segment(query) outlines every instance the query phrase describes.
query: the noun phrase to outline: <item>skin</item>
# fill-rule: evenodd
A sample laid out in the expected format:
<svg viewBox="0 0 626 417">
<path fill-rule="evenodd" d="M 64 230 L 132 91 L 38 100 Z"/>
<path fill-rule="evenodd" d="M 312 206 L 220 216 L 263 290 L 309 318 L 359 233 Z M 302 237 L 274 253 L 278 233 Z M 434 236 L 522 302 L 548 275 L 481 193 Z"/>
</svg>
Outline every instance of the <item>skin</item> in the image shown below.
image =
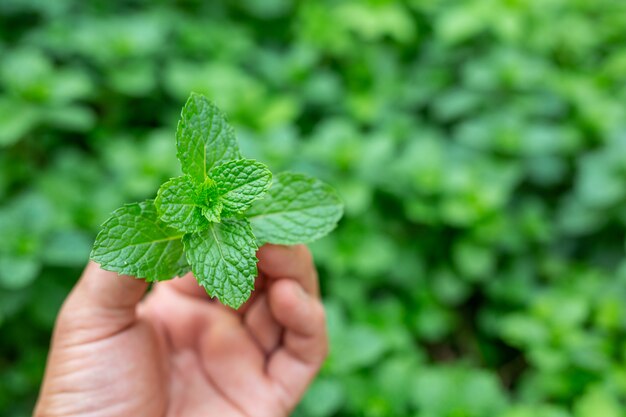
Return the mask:
<svg viewBox="0 0 626 417">
<path fill-rule="evenodd" d="M 327 340 L 324 312 L 319 296 L 317 277 L 310 253 L 305 246 L 286 247 L 267 245 L 258 250 L 259 275 L 253 297 L 237 312 L 209 298 L 191 275 L 155 284 L 153 290 L 145 295 L 148 285 L 143 281 L 103 270 L 91 262 L 63 305 L 57 320 L 43 384 L 34 415 L 38 417 L 84 416 L 185 417 L 207 416 L 234 417 L 279 417 L 289 415 L 318 371 L 327 353 Z"/>
</svg>

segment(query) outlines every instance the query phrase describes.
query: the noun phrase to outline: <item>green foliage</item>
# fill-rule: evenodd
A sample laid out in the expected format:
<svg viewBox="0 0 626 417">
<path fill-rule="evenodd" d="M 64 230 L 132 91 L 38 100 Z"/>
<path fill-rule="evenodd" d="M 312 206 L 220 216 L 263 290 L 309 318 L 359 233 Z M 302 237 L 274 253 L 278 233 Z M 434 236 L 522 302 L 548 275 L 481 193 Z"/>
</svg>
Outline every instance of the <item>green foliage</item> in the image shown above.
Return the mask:
<svg viewBox="0 0 626 417">
<path fill-rule="evenodd" d="M 104 224 L 95 241 L 91 256 L 102 268 L 150 281 L 171 279 L 192 270 L 195 277 L 211 297 L 215 296 L 226 305 L 237 309 L 250 297 L 257 273 L 256 264 L 257 239 L 263 243 L 290 244 L 310 242 L 323 236 L 335 228 L 343 212 L 343 205 L 331 186 L 302 174 L 284 173 L 266 198 L 262 198 L 270 186 L 272 175 L 266 166 L 253 160 L 242 159 L 234 131 L 217 108 L 206 97 L 192 93 L 183 109 L 176 142 L 182 170 L 188 175 L 174 178 L 162 185 L 155 200 L 126 206 L 116 211 Z M 256 239 L 245 211 L 257 200 L 265 202 L 250 215 L 261 234 Z M 30 266 L 17 264 L 19 269 Z"/>
<path fill-rule="evenodd" d="M 337 186 L 346 214 L 335 233 L 312 245 L 327 306 L 332 345 L 330 358 L 295 416 L 438 417 L 489 415 L 508 417 L 576 417 L 624 415 L 626 396 L 626 268 L 624 248 L 626 193 L 626 51 L 626 5 L 620 0 L 323 0 L 308 2 L 285 0 L 146 1 L 4 0 L 0 2 L 0 237 L 0 416 L 30 416 L 41 376 L 55 314 L 86 260 L 97 229 L 113 210 L 128 202 L 149 199 L 163 182 L 182 175 L 178 165 L 173 134 L 181 107 L 192 90 L 208 96 L 230 117 L 244 156 L 266 162 L 273 172 L 288 170 L 306 173 Z"/>
</svg>

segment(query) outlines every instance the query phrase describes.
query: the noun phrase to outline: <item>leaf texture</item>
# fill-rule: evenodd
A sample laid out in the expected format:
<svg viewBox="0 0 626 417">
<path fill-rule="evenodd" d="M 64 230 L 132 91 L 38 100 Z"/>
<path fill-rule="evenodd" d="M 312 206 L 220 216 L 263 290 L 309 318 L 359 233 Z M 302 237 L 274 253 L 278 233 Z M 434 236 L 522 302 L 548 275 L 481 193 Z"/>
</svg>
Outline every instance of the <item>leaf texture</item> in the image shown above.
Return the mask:
<svg viewBox="0 0 626 417">
<path fill-rule="evenodd" d="M 174 178 L 163 184 L 159 190 L 155 202 L 155 206 L 161 220 L 170 226 L 183 232 L 195 232 L 204 229 L 209 226 L 209 221 L 203 213 L 206 209 L 202 203 L 198 190 L 200 186 L 196 185 L 192 180 L 190 176 L 183 176 Z"/>
<path fill-rule="evenodd" d="M 271 184 L 272 175 L 266 165 L 252 160 L 241 159 L 227 162 L 216 167 L 210 172 L 210 176 L 217 184 L 219 196 L 226 212 L 232 214 L 242 213 L 250 207 L 253 201 L 263 196 Z"/>
<path fill-rule="evenodd" d="M 313 241 L 325 235 L 334 229 L 343 213 L 343 204 L 333 188 L 321 181 L 303 174 L 285 172 L 275 176 L 273 184 L 264 198 L 254 202 L 246 214 L 252 224 L 253 232 L 260 244 L 267 243 L 283 244 L 288 245 Z"/>
<path fill-rule="evenodd" d="M 169 279 L 192 270 L 197 280 L 211 296 L 215 296 L 225 305 L 237 308 L 245 302 L 254 288 L 258 244 L 271 243 L 290 245 L 309 242 L 324 236 L 335 228 L 343 213 L 343 206 L 338 196 L 330 186 L 314 178 L 302 174 L 282 173 L 274 178 L 266 165 L 253 160 L 242 159 L 233 130 L 217 107 L 203 96 L 192 93 L 183 109 L 176 133 L 177 153 L 184 175 L 167 181 L 158 191 L 156 199 L 128 205 L 116 210 L 103 225 L 90 256 L 105 269 L 152 281 Z"/>
<path fill-rule="evenodd" d="M 189 175 L 197 181 L 202 182 L 212 168 L 222 162 L 241 158 L 234 130 L 228 123 L 222 112 L 211 102 L 206 97 L 192 92 L 182 111 L 176 134 L 177 146 L 177 154 L 183 172 Z"/>
<path fill-rule="evenodd" d="M 104 269 L 152 281 L 170 279 L 176 276 L 180 276 L 190 270 L 183 253 L 182 236 L 181 232 L 169 227 L 159 219 L 152 199 L 144 202 L 126 205 L 115 211 L 104 223 L 100 232 L 97 237 L 90 257 L 100 264 Z"/>
<path fill-rule="evenodd" d="M 206 290 L 209 295 L 215 296 L 224 304 L 236 309 L 242 305 L 249 297 L 254 287 L 254 282 L 257 272 L 256 264 L 257 260 L 256 255 L 257 245 L 248 220 L 225 219 L 222 223 L 213 223 L 206 229 L 198 233 L 184 235 L 183 240 L 187 259 L 197 280 Z"/>
</svg>

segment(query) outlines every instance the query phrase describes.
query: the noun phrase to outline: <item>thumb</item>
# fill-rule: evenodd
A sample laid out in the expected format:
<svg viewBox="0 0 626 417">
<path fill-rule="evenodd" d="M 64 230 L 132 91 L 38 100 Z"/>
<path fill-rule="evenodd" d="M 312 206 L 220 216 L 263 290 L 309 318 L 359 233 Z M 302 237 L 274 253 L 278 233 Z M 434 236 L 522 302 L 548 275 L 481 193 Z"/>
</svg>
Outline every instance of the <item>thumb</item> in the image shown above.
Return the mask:
<svg viewBox="0 0 626 417">
<path fill-rule="evenodd" d="M 145 294 L 148 285 L 145 281 L 101 269 L 98 264 L 90 261 L 78 282 L 66 300 L 58 316 L 55 334 L 55 340 L 63 340 L 70 344 L 85 343 L 113 336 L 131 326 L 136 321 L 136 306 Z"/>
</svg>

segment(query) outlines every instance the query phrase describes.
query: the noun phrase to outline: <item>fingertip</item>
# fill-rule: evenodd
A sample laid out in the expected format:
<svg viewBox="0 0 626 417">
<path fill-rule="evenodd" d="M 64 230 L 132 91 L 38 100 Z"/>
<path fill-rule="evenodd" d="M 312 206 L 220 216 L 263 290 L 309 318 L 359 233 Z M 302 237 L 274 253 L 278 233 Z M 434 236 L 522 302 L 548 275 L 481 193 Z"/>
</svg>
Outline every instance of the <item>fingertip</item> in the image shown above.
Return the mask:
<svg viewBox="0 0 626 417">
<path fill-rule="evenodd" d="M 290 280 L 278 280 L 270 290 L 270 310 L 276 320 L 285 330 L 283 341 L 286 350 L 291 356 L 304 363 L 317 366 L 321 363 L 328 353 L 328 343 L 324 308 L 320 300 L 306 293 L 298 283 Z"/>
<path fill-rule="evenodd" d="M 265 244 L 258 250 L 257 255 L 262 266 L 271 267 L 277 264 L 281 264 L 288 260 L 291 261 L 312 265 L 313 261 L 312 254 L 306 245 L 301 244 L 289 246 L 269 244 Z"/>
<path fill-rule="evenodd" d="M 78 293 L 81 300 L 98 306 L 115 308 L 119 307 L 132 306 L 140 300 L 147 289 L 148 283 L 144 280 L 110 271 L 101 268 L 99 264 L 90 260 L 87 265 L 75 289 Z"/>
<path fill-rule="evenodd" d="M 325 317 L 323 307 L 318 300 L 305 292 L 301 285 L 296 282 L 291 280 L 284 279 L 276 282 L 270 289 L 270 308 L 277 321 L 288 329 L 304 336 L 310 336 L 318 333 L 320 327 L 324 327 Z"/>
<path fill-rule="evenodd" d="M 258 267 L 261 272 L 271 279 L 277 279 L 288 278 L 299 282 L 305 290 L 311 294 L 318 295 L 318 289 L 317 276 L 311 252 L 305 245 L 286 246 L 266 244 L 259 249 L 257 256 L 259 260 Z"/>
<path fill-rule="evenodd" d="M 178 277 L 166 282 L 159 283 L 158 287 L 164 287 L 172 289 L 182 294 L 203 299 L 209 300 L 210 298 L 205 289 L 200 285 L 191 272 L 190 272 L 181 277 Z"/>
<path fill-rule="evenodd" d="M 286 279 L 282 279 L 274 283 L 270 291 L 270 296 L 276 309 L 282 312 L 286 312 L 290 313 L 296 310 L 305 308 L 308 304 L 308 300 L 309 296 L 305 293 L 304 288 L 295 281 Z"/>
<path fill-rule="evenodd" d="M 143 297 L 148 287 L 148 283 L 143 280 L 102 269 L 97 263 L 90 261 L 87 265 L 81 277 L 63 304 L 56 319 L 55 334 L 63 335 L 64 343 L 77 343 L 109 336 L 128 327 L 136 318 L 136 307 Z"/>
<path fill-rule="evenodd" d="M 124 287 L 130 289 L 128 290 L 143 288 L 148 286 L 148 284 L 144 279 L 140 279 L 132 276 L 104 269 L 97 263 L 91 260 L 90 259 L 81 277 L 81 281 L 86 281 L 87 283 L 96 285 L 100 284 L 106 287 Z M 107 281 L 103 282 L 103 280 L 109 280 Z"/>
</svg>

